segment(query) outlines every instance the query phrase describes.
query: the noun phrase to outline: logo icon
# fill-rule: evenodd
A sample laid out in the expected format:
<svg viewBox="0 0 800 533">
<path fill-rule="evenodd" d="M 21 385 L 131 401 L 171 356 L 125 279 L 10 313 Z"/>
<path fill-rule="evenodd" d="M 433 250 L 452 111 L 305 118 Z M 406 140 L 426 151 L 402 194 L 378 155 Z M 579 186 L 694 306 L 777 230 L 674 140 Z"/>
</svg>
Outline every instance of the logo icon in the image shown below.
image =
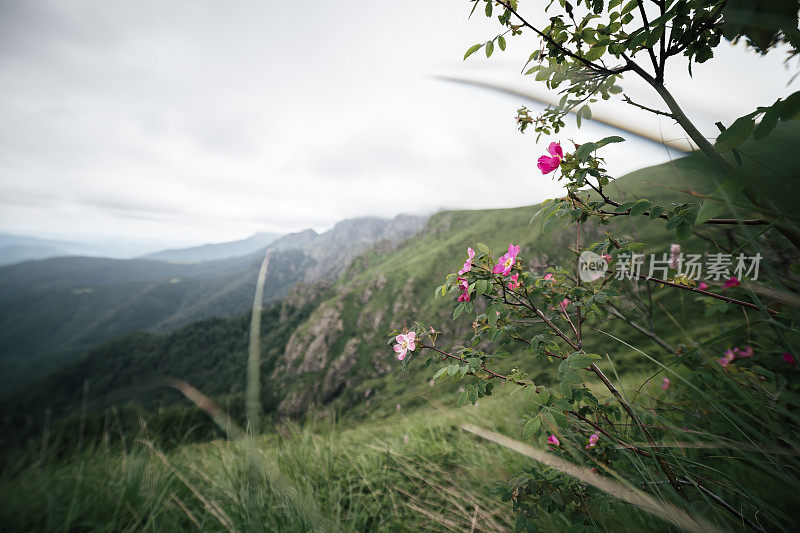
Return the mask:
<svg viewBox="0 0 800 533">
<path fill-rule="evenodd" d="M 578 262 L 578 268 L 580 279 L 586 282 L 593 282 L 604 277 L 605 274 L 608 269 L 608 264 L 602 256 L 590 251 L 585 251 L 580 254 Z"/>
</svg>

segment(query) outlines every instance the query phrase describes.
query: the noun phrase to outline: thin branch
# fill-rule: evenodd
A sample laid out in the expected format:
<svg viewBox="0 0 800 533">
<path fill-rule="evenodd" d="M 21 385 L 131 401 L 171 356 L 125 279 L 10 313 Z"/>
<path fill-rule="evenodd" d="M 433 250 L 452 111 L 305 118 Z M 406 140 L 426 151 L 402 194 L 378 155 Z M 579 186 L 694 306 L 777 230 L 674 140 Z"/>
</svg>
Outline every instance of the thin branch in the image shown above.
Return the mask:
<svg viewBox="0 0 800 533">
<path fill-rule="evenodd" d="M 649 22 L 645 11 L 644 6 L 641 0 L 637 0 L 638 7 L 644 24 L 642 31 L 649 32 Z M 659 63 L 652 48 L 653 47 L 646 47 L 653 66 L 656 74 L 656 78 L 660 80 L 659 69 Z"/>
<path fill-rule="evenodd" d="M 639 274 L 634 274 L 640 279 L 655 282 L 660 284 L 693 292 L 730 303 L 757 310 L 761 310 L 762 307 L 752 303 L 721 295 L 704 290 L 660 279 Z M 762 308 L 767 312 L 774 316 L 779 314 L 778 312 L 765 306 Z"/>
<path fill-rule="evenodd" d="M 767 225 L 771 223 L 766 220 L 762 219 L 742 219 L 719 218 L 706 220 L 703 224 L 718 225 Z M 593 190 L 599 194 L 605 203 L 618 208 L 621 204 L 613 200 L 604 193 L 602 187 L 595 187 L 588 179 L 586 182 Z M 618 213 L 598 210 L 599 214 L 611 216 L 630 216 L 630 210 Z M 665 214 L 661 214 L 658 218 L 669 221 L 669 217 Z M 650 216 L 650 211 L 645 211 L 640 216 Z"/>
<path fill-rule="evenodd" d="M 673 119 L 673 115 L 671 113 L 662 111 L 639 104 L 630 99 L 626 94 L 623 98 L 624 102 L 647 111 L 655 114 L 665 116 Z"/>
<path fill-rule="evenodd" d="M 606 307 L 613 315 L 622 320 L 641 333 L 648 337 L 670 353 L 677 353 L 676 350 L 662 339 L 654 332 L 647 329 L 623 315 L 617 308 L 610 304 L 606 304 Z"/>
</svg>

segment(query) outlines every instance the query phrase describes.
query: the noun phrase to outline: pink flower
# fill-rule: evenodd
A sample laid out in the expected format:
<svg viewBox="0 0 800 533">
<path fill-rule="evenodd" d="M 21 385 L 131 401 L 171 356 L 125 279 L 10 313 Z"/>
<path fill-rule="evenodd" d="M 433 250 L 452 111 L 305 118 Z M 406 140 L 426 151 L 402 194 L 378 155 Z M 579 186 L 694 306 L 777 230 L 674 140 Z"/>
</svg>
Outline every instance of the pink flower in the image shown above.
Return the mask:
<svg viewBox="0 0 800 533">
<path fill-rule="evenodd" d="M 723 286 L 723 288 L 730 288 L 735 287 L 740 285 L 740 282 L 738 278 L 734 276 L 732 276 L 727 280 Z"/>
<path fill-rule="evenodd" d="M 513 266 L 516 262 L 516 258 L 520 250 L 520 247 L 509 243 L 508 252 L 499 259 L 498 264 L 493 267 L 493 273 L 498 274 L 507 275 L 511 270 Z"/>
<path fill-rule="evenodd" d="M 470 300 L 469 285 L 468 281 L 464 278 L 458 278 L 458 285 L 463 291 L 461 295 L 457 299 L 457 301 L 462 302 L 469 302 Z"/>
<path fill-rule="evenodd" d="M 612 259 L 612 256 L 608 254 L 605 254 L 601 257 L 608 263 L 610 263 Z"/>
<path fill-rule="evenodd" d="M 407 351 L 414 351 L 416 346 L 415 343 L 415 332 L 411 331 L 406 334 L 400 334 L 395 337 L 397 344 L 393 347 L 397 355 L 398 360 L 402 360 L 405 358 Z"/>
<path fill-rule="evenodd" d="M 558 438 L 553 434 L 552 434 L 548 437 L 547 442 L 549 444 L 551 444 L 556 446 L 560 446 L 560 442 Z"/>
<path fill-rule="evenodd" d="M 547 273 L 543 278 L 544 281 L 548 281 L 554 278 L 554 275 L 551 273 Z"/>
<path fill-rule="evenodd" d="M 521 285 L 518 281 L 519 274 L 515 274 L 511 276 L 511 280 L 508 284 L 508 288 L 512 290 L 514 290 L 518 289 Z"/>
<path fill-rule="evenodd" d="M 704 282 L 700 282 L 697 288 L 701 290 L 706 290 L 709 288 L 708 284 Z"/>
<path fill-rule="evenodd" d="M 670 382 L 669 378 L 665 377 L 662 380 L 662 384 L 661 386 L 662 390 L 666 390 L 669 388 L 670 384 Z"/>
<path fill-rule="evenodd" d="M 782 354 L 782 360 L 788 364 L 792 366 L 796 366 L 797 362 L 791 353 L 787 352 Z"/>
<path fill-rule="evenodd" d="M 736 357 L 733 351 L 729 349 L 724 353 L 723 357 L 717 359 L 719 363 L 723 368 L 728 366 L 730 362 L 732 362 Z"/>
<path fill-rule="evenodd" d="M 457 274 L 462 275 L 470 271 L 472 266 L 472 261 L 475 255 L 475 251 L 471 248 L 469 246 L 467 250 L 468 252 L 468 257 L 462 268 Z"/>
<path fill-rule="evenodd" d="M 596 447 L 597 440 L 598 442 L 600 436 L 599 432 L 596 432 L 589 436 L 589 443 L 586 447 L 587 449 Z"/>
<path fill-rule="evenodd" d="M 681 245 L 676 243 L 671 245 L 670 250 L 670 269 L 676 270 L 679 268 L 681 260 Z"/>
<path fill-rule="evenodd" d="M 751 346 L 746 346 L 740 350 L 737 346 L 737 348 L 734 348 L 734 352 L 737 357 L 742 358 L 747 358 L 752 356 L 753 354 L 753 350 Z"/>
<path fill-rule="evenodd" d="M 566 311 L 567 308 L 571 302 L 572 301 L 567 298 L 566 298 L 560 302 L 559 306 L 561 310 Z"/>
<path fill-rule="evenodd" d="M 553 142 L 549 145 L 548 150 L 552 157 L 546 156 L 541 156 L 538 160 L 537 166 L 542 173 L 545 174 L 549 173 L 557 169 L 563 159 L 563 152 L 560 143 Z"/>
</svg>

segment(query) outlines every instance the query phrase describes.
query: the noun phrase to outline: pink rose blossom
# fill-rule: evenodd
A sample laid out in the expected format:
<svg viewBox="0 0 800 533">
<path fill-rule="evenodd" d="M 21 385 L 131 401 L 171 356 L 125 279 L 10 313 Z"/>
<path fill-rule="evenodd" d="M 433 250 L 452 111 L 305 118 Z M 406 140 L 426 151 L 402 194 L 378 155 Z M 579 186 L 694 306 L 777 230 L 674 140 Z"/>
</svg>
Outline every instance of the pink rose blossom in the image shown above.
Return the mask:
<svg viewBox="0 0 800 533">
<path fill-rule="evenodd" d="M 670 246 L 670 260 L 669 267 L 674 270 L 676 270 L 680 267 L 681 257 L 681 245 L 676 243 Z"/>
<path fill-rule="evenodd" d="M 560 309 L 566 311 L 567 308 L 571 302 L 572 301 L 567 298 L 565 298 L 559 305 Z"/>
<path fill-rule="evenodd" d="M 706 290 L 709 288 L 708 284 L 704 282 L 700 282 L 697 288 L 701 290 Z"/>
<path fill-rule="evenodd" d="M 467 252 L 468 250 L 468 257 L 461 270 L 459 270 L 458 274 L 461 275 L 471 271 L 472 263 L 473 258 L 474 260 L 475 252 L 472 248 L 468 247 Z"/>
<path fill-rule="evenodd" d="M 548 281 L 552 279 L 553 279 L 554 275 L 551 273 L 547 273 L 543 278 L 544 281 Z"/>
<path fill-rule="evenodd" d="M 723 286 L 723 288 L 730 288 L 735 287 L 740 285 L 740 282 L 738 278 L 734 276 L 732 276 L 727 280 Z"/>
<path fill-rule="evenodd" d="M 589 436 L 589 443 L 586 447 L 587 449 L 596 447 L 597 440 L 598 442 L 600 436 L 599 432 L 596 432 Z"/>
<path fill-rule="evenodd" d="M 662 390 L 666 390 L 669 388 L 670 384 L 670 382 L 669 378 L 665 377 L 662 380 L 662 384 L 661 386 Z"/>
<path fill-rule="evenodd" d="M 787 352 L 782 354 L 782 360 L 788 364 L 792 366 L 796 366 L 797 362 L 791 353 Z"/>
<path fill-rule="evenodd" d="M 560 446 L 560 442 L 558 438 L 553 434 L 552 434 L 548 437 L 547 442 L 549 444 L 551 444 L 556 446 Z"/>
<path fill-rule="evenodd" d="M 501 257 L 498 261 L 498 264 L 493 267 L 493 273 L 498 274 L 507 275 L 511 270 L 513 266 L 516 262 L 516 258 L 520 251 L 520 247 L 509 243 L 508 252 Z"/>
<path fill-rule="evenodd" d="M 470 300 L 469 285 L 468 281 L 464 278 L 458 278 L 458 285 L 463 291 L 461 295 L 457 299 L 457 301 L 462 302 L 469 302 Z"/>
<path fill-rule="evenodd" d="M 512 290 L 514 290 L 518 289 L 521 285 L 518 281 L 519 274 L 515 274 L 511 276 L 511 280 L 508 284 L 508 288 Z"/>
<path fill-rule="evenodd" d="M 747 358 L 752 356 L 753 354 L 753 350 L 751 346 L 745 346 L 745 347 L 741 349 L 737 347 L 738 348 L 734 348 L 734 352 L 736 356 L 736 357 L 743 358 Z"/>
<path fill-rule="evenodd" d="M 415 332 L 411 331 L 406 334 L 400 334 L 395 337 L 397 344 L 393 347 L 397 355 L 398 360 L 402 360 L 405 358 L 407 351 L 414 351 L 416 346 L 415 343 Z"/>
<path fill-rule="evenodd" d="M 719 363 L 723 368 L 728 366 L 736 357 L 733 351 L 729 349 L 725 351 L 723 357 L 717 359 Z"/>
<path fill-rule="evenodd" d="M 537 166 L 542 173 L 545 174 L 549 173 L 559 168 L 560 164 L 563 159 L 563 152 L 560 143 L 553 142 L 549 145 L 548 150 L 552 157 L 548 156 L 541 156 L 538 160 Z"/>
<path fill-rule="evenodd" d="M 612 256 L 608 254 L 605 254 L 601 257 L 608 263 L 610 263 L 612 259 Z"/>
</svg>

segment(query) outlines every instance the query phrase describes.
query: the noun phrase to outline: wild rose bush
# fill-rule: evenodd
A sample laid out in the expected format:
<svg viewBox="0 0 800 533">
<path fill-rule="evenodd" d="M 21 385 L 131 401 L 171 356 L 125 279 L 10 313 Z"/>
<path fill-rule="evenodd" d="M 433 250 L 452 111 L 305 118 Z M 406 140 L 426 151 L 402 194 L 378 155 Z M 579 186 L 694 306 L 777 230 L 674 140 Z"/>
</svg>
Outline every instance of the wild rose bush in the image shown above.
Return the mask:
<svg viewBox="0 0 800 533">
<path fill-rule="evenodd" d="M 798 339 L 796 266 L 800 236 L 794 215 L 784 213 L 755 189 L 753 168 L 740 157 L 741 146 L 748 137 L 764 138 L 778 123 L 800 117 L 800 92 L 736 120 L 712 145 L 691 122 L 664 85 L 665 64 L 670 57 L 683 56 L 690 66 L 710 59 L 721 38 L 741 39 L 761 54 L 781 42 L 797 49 L 797 32 L 786 21 L 756 28 L 724 1 L 622 2 L 618 0 L 550 3 L 549 26 L 536 27 L 519 13 L 518 1 L 471 0 L 505 28 L 497 37 L 468 49 L 465 59 L 483 47 L 487 57 L 507 47 L 506 38 L 533 33 L 542 45 L 531 54 L 526 73 L 562 93 L 561 101 L 534 118 L 525 107 L 516 116 L 520 131 L 532 127 L 540 136 L 559 132 L 569 111 L 576 112 L 578 123 L 591 117 L 590 103 L 618 95 L 631 105 L 675 120 L 725 177 L 717 194 L 696 202 L 676 201 L 662 205 L 644 198 L 620 202 L 607 191 L 612 178 L 597 151 L 624 140 L 617 136 L 571 146 L 565 141 L 551 142 L 536 164 L 541 175 L 552 175 L 564 183 L 565 197 L 546 202 L 532 220 L 546 230 L 573 226 L 576 256 L 589 250 L 611 267 L 587 282 L 571 264 L 531 269 L 518 243 L 509 243 L 499 256 L 481 242 L 467 248 L 465 263 L 436 290 L 438 298 L 453 298 L 453 321 L 472 314 L 472 337 L 446 340 L 430 325 L 420 323 L 393 333 L 403 370 L 417 359 L 439 365 L 434 380 L 452 379 L 464 383 L 455 403 L 460 407 L 492 394 L 498 381 L 525 393 L 509 397 L 524 404 L 526 415 L 520 422 L 520 437 L 600 476 L 621 480 L 722 527 L 745 526 L 755 530 L 787 528 L 798 513 L 790 495 L 800 488 L 797 351 Z M 620 216 L 666 227 L 679 242 L 702 230 L 723 227 L 739 236 L 737 252 L 761 254 L 764 233 L 794 262 L 771 265 L 757 286 L 730 275 L 709 284 L 680 270 L 680 243 L 672 245 L 662 279 L 638 273 L 616 280 L 614 268 L 630 263 L 644 245 L 608 225 Z M 608 515 L 615 497 L 549 467 L 534 464 L 497 488 L 519 514 L 518 529 L 535 530 L 537 515 L 562 511 L 576 530 L 598 528 L 595 517 Z M 653 327 L 625 314 L 626 304 L 638 298 L 634 283 L 680 293 L 721 326 L 714 336 L 673 346 L 660 337 Z M 621 320 L 659 346 L 661 352 L 645 351 L 622 339 L 603 338 L 601 354 L 586 350 L 588 336 L 600 335 L 593 326 L 610 317 Z M 650 361 L 652 373 L 646 380 L 620 391 L 618 377 L 605 374 L 623 348 L 637 352 Z M 637 75 L 662 98 L 668 112 L 634 103 L 617 84 L 625 75 Z M 503 357 L 524 352 L 526 367 L 501 372 Z M 581 227 L 601 227 L 607 233 L 599 242 L 581 242 Z M 759 218 L 714 219 L 725 211 L 755 213 Z M 739 194 L 751 204 L 742 210 L 725 190 Z M 753 289 L 770 298 L 769 308 Z M 536 383 L 530 376 L 547 376 Z"/>
</svg>

